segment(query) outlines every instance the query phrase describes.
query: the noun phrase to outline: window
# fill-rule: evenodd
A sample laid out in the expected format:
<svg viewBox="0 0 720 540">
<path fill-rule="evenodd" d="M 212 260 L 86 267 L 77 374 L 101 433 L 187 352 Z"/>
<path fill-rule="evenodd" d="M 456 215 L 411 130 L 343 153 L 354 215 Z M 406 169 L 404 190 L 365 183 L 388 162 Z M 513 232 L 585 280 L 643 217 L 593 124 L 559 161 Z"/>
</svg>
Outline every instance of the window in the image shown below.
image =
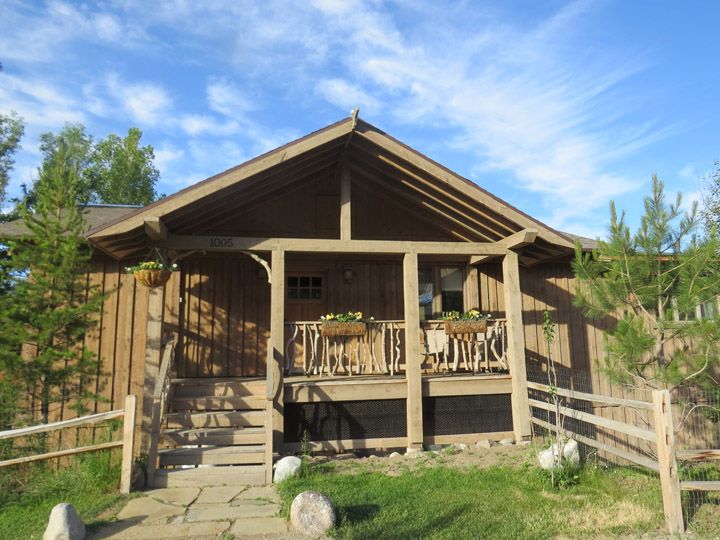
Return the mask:
<svg viewBox="0 0 720 540">
<path fill-rule="evenodd" d="M 418 274 L 419 290 L 420 320 L 429 320 L 439 318 L 443 312 L 464 310 L 463 290 L 464 272 L 461 267 L 421 267 Z"/>
<path fill-rule="evenodd" d="M 310 276 L 306 275 L 300 276 L 288 276 L 287 281 L 287 298 L 291 300 L 321 300 L 323 297 L 323 280 L 322 276 Z"/>
<path fill-rule="evenodd" d="M 718 317 L 719 309 L 719 298 L 714 298 L 714 299 L 701 303 L 692 310 L 688 312 L 680 312 L 677 306 L 677 302 L 673 298 L 673 309 L 676 321 L 712 320 Z"/>
</svg>

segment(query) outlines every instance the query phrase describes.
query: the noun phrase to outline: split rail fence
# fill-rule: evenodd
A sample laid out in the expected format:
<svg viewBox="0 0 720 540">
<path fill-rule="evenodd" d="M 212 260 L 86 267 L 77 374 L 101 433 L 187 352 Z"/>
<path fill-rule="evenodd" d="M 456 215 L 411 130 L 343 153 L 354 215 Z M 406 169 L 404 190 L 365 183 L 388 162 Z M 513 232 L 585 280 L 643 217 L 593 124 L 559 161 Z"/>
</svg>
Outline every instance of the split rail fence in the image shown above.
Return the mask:
<svg viewBox="0 0 720 540">
<path fill-rule="evenodd" d="M 627 399 L 623 397 L 609 396 L 556 387 L 536 382 L 527 382 L 530 391 L 531 423 L 550 432 L 556 431 L 555 415 L 558 411 L 562 419 L 561 426 L 564 435 L 597 450 L 659 473 L 666 526 L 671 534 L 684 532 L 685 526 L 681 491 L 720 491 L 720 481 L 710 480 L 681 480 L 678 462 L 706 462 L 720 459 L 720 448 L 681 449 L 676 438 L 683 421 L 674 422 L 672 395 L 668 390 L 654 390 L 651 394 L 651 400 Z M 593 408 L 591 404 L 623 409 L 646 414 L 633 415 L 636 421 L 632 423 L 588 412 Z M 547 397 L 558 396 L 559 405 Z M 584 425 L 588 425 L 593 428 L 589 431 Z"/>
<path fill-rule="evenodd" d="M 47 460 L 84 453 L 122 447 L 122 457 L 120 487 L 121 493 L 126 494 L 130 493 L 131 487 L 136 411 L 136 395 L 127 395 L 125 401 L 125 408 L 61 421 L 3 431 L 0 431 L 0 441 L 20 438 L 43 433 L 48 433 L 70 428 L 93 425 L 116 418 L 123 418 L 122 439 L 118 440 L 87 445 L 9 459 L 0 461 L 0 468 L 33 462 Z"/>
</svg>

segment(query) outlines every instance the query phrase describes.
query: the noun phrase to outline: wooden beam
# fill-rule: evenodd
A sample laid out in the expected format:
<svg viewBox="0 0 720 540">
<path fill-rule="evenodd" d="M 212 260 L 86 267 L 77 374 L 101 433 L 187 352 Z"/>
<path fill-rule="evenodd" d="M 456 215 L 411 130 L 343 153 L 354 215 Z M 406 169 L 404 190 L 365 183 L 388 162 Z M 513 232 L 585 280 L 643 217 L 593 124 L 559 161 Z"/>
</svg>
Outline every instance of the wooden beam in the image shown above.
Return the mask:
<svg viewBox="0 0 720 540">
<path fill-rule="evenodd" d="M 399 254 L 414 252 L 418 254 L 435 255 L 504 255 L 508 251 L 502 240 L 498 242 L 436 242 L 414 241 L 362 240 L 347 240 L 312 238 L 282 238 L 262 237 L 171 235 L 167 242 L 161 243 L 164 248 L 180 250 L 198 250 L 224 252 L 257 251 L 267 251 L 282 250 L 288 252 L 301 252 Z"/>
<path fill-rule="evenodd" d="M 525 229 L 513 234 L 502 240 L 508 249 L 517 249 L 530 244 L 534 243 L 538 235 L 538 230 L 534 229 Z"/>
<path fill-rule="evenodd" d="M 666 524 L 669 534 L 680 534 L 684 532 L 684 520 L 681 499 L 681 488 L 675 452 L 675 433 L 673 423 L 671 396 L 669 390 L 654 390 L 653 395 L 653 402 L 655 406 L 655 427 L 657 442 L 657 454 L 664 512 Z"/>
<path fill-rule="evenodd" d="M 148 297 L 148 308 L 144 372 L 144 382 L 143 387 L 140 448 L 142 453 L 147 453 L 149 449 L 152 424 L 152 415 L 154 399 L 153 395 L 161 363 L 162 337 L 162 328 L 164 304 L 164 287 L 155 287 L 150 289 Z"/>
<path fill-rule="evenodd" d="M 280 250 L 272 251 L 271 266 L 270 331 L 266 370 L 267 400 L 265 424 L 266 428 L 265 466 L 266 482 L 272 483 L 273 452 L 280 449 L 283 443 L 283 434 L 284 430 L 283 419 L 283 394 L 284 388 L 283 379 L 284 357 L 284 341 L 285 273 L 285 252 Z"/>
<path fill-rule="evenodd" d="M 403 267 L 404 311 L 405 329 L 405 355 L 407 390 L 407 449 L 422 450 L 423 442 L 422 383 L 421 379 L 420 330 L 419 307 L 418 260 L 417 253 L 412 252 L 404 254 Z"/>
<path fill-rule="evenodd" d="M 168 231 L 165 225 L 159 217 L 147 217 L 144 222 L 144 228 L 146 236 L 153 242 L 162 242 L 167 240 L 168 236 Z"/>
<path fill-rule="evenodd" d="M 508 333 L 508 354 L 512 379 L 512 405 L 513 427 L 517 441 L 528 440 L 531 436 L 530 414 L 528 400 L 525 349 L 524 329 L 522 317 L 522 303 L 519 271 L 518 254 L 512 251 L 507 251 L 502 263 L 503 275 L 503 285 Z"/>
<path fill-rule="evenodd" d="M 135 432 L 136 409 L 137 401 L 136 396 L 131 394 L 126 396 L 124 409 L 122 451 L 121 475 L 120 490 L 121 494 L 129 494 L 132 488 L 132 478 L 133 456 Z"/>
<path fill-rule="evenodd" d="M 340 178 L 340 238 L 343 240 L 350 240 L 352 236 L 351 231 L 352 218 L 351 217 L 351 178 L 350 169 L 347 162 L 344 162 Z"/>
</svg>

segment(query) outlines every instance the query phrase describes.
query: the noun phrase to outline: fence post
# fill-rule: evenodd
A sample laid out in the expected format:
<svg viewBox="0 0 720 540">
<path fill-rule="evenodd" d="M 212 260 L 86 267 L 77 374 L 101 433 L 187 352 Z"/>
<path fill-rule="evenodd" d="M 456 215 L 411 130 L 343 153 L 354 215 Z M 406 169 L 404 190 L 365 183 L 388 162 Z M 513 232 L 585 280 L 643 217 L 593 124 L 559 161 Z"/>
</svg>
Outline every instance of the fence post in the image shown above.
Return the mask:
<svg viewBox="0 0 720 540">
<path fill-rule="evenodd" d="M 684 524 L 681 500 L 680 486 L 675 451 L 674 431 L 672 413 L 670 392 L 666 390 L 654 390 L 653 395 L 655 427 L 657 438 L 657 453 L 664 512 L 667 527 L 670 534 L 682 533 L 684 529 Z"/>
<path fill-rule="evenodd" d="M 130 494 L 132 477 L 133 454 L 135 433 L 136 411 L 136 402 L 137 400 L 135 395 L 127 395 L 125 401 L 123 421 L 123 435 L 122 458 L 121 473 L 120 492 L 123 494 Z"/>
</svg>

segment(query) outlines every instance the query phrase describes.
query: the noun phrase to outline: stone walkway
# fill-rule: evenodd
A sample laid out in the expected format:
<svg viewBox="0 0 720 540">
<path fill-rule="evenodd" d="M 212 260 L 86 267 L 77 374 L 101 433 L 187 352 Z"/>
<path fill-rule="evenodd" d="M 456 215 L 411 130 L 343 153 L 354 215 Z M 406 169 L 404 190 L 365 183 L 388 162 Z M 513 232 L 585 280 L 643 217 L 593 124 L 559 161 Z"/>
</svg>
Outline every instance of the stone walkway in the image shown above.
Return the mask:
<svg viewBox="0 0 720 540">
<path fill-rule="evenodd" d="M 131 539 L 135 540 L 164 539 L 184 539 L 221 538 L 225 540 L 248 537 L 274 539 L 290 539 L 298 536 L 289 532 L 287 522 L 279 516 L 280 504 L 279 498 L 273 486 L 258 487 L 236 486 L 203 487 L 191 487 L 158 489 L 145 492 L 142 496 L 130 500 L 117 516 L 117 521 L 100 529 L 89 537 L 93 539 Z"/>
</svg>

